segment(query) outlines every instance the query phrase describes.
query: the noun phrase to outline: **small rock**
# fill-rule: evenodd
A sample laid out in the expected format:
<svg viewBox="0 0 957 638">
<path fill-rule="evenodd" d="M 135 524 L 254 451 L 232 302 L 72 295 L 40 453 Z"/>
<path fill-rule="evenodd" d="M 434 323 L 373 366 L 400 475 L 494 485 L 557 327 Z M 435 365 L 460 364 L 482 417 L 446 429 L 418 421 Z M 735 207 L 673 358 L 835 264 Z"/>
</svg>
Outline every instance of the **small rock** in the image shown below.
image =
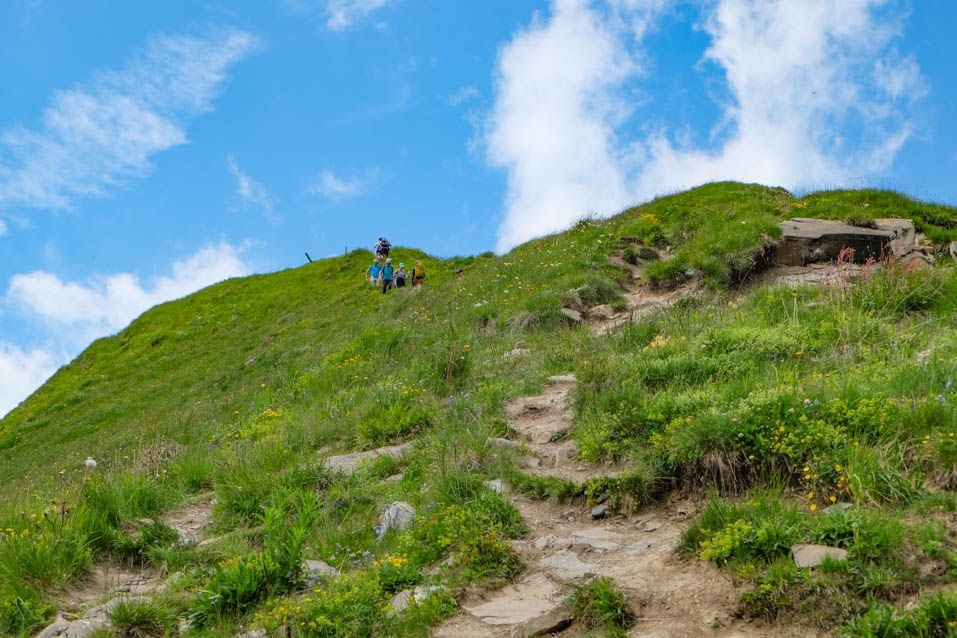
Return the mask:
<svg viewBox="0 0 957 638">
<path fill-rule="evenodd" d="M 837 513 L 847 511 L 853 507 L 853 503 L 843 502 L 838 502 L 824 508 L 822 511 L 826 514 Z"/>
<path fill-rule="evenodd" d="M 306 580 L 313 581 L 317 581 L 325 577 L 336 577 L 340 572 L 334 567 L 326 563 L 320 559 L 308 559 L 303 561 L 302 566 L 302 571 L 305 576 Z"/>
<path fill-rule="evenodd" d="M 577 380 L 575 374 L 566 374 L 564 375 L 558 375 L 550 376 L 547 380 L 549 384 L 557 385 L 558 384 L 571 384 L 576 383 Z"/>
<path fill-rule="evenodd" d="M 607 503 L 601 503 L 592 508 L 591 513 L 591 519 L 596 520 L 601 519 L 605 517 L 607 513 Z"/>
<path fill-rule="evenodd" d="M 267 632 L 263 629 L 251 629 L 240 634 L 235 638 L 266 638 Z"/>
<path fill-rule="evenodd" d="M 587 309 L 587 315 L 590 319 L 605 320 L 611 320 L 616 314 L 615 310 L 608 304 L 603 304 Z"/>
<path fill-rule="evenodd" d="M 401 473 L 397 474 L 395 474 L 390 476 L 385 479 L 386 482 L 400 482 L 403 478 L 404 475 Z"/>
<path fill-rule="evenodd" d="M 399 530 L 406 528 L 413 522 L 415 515 L 415 510 L 411 504 L 399 501 L 385 506 L 375 530 L 380 539 L 389 531 L 394 529 Z"/>
<path fill-rule="evenodd" d="M 505 489 L 504 483 L 502 479 L 496 479 L 492 480 L 489 480 L 484 483 L 487 488 L 494 492 L 499 493 L 504 493 Z"/>
<path fill-rule="evenodd" d="M 506 359 L 512 359 L 521 357 L 529 354 L 531 352 L 527 349 L 521 348 L 516 348 L 507 352 L 502 356 Z"/>
<path fill-rule="evenodd" d="M 196 541 L 197 539 L 192 536 L 189 532 L 181 528 L 176 526 L 171 526 L 177 534 L 177 545 L 187 545 Z"/>
<path fill-rule="evenodd" d="M 813 544 L 798 544 L 791 547 L 792 556 L 797 566 L 810 568 L 819 566 L 825 559 L 829 559 L 839 561 L 844 561 L 847 557 L 847 551 L 843 549 Z"/>
<path fill-rule="evenodd" d="M 517 448 L 521 445 L 519 442 L 508 439 L 502 438 L 487 438 L 487 444 L 493 447 L 507 448 L 512 449 Z"/>
<path fill-rule="evenodd" d="M 532 469 L 537 468 L 541 466 L 541 461 L 538 457 L 534 456 L 526 456 L 524 459 L 525 466 Z"/>
<path fill-rule="evenodd" d="M 650 533 L 658 530 L 660 526 L 658 522 L 654 521 L 647 521 L 644 525 L 643 531 Z"/>
<path fill-rule="evenodd" d="M 438 586 L 418 586 L 413 589 L 407 589 L 400 592 L 393 597 L 390 604 L 394 613 L 401 613 L 407 609 L 413 602 L 418 603 L 422 602 L 438 592 L 444 591 L 444 587 Z"/>
<path fill-rule="evenodd" d="M 552 538 L 552 535 L 546 535 L 541 537 L 540 537 L 534 541 L 534 545 L 536 549 L 543 550 L 547 548 Z"/>
<path fill-rule="evenodd" d="M 608 494 L 602 494 L 596 499 L 596 503 L 598 504 L 602 504 L 606 502 L 609 498 Z"/>
<path fill-rule="evenodd" d="M 562 308 L 561 311 L 563 315 L 573 323 L 582 323 L 582 317 L 581 313 L 576 310 L 569 308 Z"/>
</svg>

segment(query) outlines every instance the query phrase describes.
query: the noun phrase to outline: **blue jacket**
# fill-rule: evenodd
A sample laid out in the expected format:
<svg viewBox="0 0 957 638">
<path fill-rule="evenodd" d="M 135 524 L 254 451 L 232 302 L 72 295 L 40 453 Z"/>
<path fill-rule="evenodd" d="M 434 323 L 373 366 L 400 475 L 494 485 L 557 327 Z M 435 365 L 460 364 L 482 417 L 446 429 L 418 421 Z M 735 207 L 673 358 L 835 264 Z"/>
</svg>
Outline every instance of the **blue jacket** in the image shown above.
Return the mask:
<svg viewBox="0 0 957 638">
<path fill-rule="evenodd" d="M 378 279 L 380 270 L 380 266 L 377 264 L 372 264 L 369 269 L 369 275 L 370 279 Z"/>
<path fill-rule="evenodd" d="M 385 281 L 389 281 L 393 280 L 394 276 L 394 269 L 392 265 L 386 265 L 382 267 L 382 279 Z"/>
</svg>

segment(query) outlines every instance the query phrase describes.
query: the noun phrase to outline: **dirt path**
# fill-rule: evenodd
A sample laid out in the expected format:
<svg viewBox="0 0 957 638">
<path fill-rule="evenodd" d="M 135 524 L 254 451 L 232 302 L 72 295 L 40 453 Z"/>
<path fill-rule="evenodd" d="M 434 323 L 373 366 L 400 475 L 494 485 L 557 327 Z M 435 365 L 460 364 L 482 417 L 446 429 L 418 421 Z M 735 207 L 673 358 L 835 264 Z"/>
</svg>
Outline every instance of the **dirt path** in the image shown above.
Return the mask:
<svg viewBox="0 0 957 638">
<path fill-rule="evenodd" d="M 165 574 L 149 567 L 140 567 L 108 562 L 96 566 L 91 575 L 81 586 L 65 590 L 56 600 L 59 612 L 53 623 L 37 634 L 35 638 L 86 638 L 101 629 L 109 627 L 109 613 L 116 605 L 124 602 L 145 601 L 168 586 L 176 575 Z M 161 520 L 177 532 L 181 544 L 200 543 L 212 520 L 213 502 L 209 496 L 198 499 L 187 505 L 167 513 Z"/>
<path fill-rule="evenodd" d="M 514 544 L 529 569 L 518 581 L 498 591 L 474 593 L 461 602 L 462 612 L 439 627 L 433 635 L 446 638 L 528 636 L 548 632 L 571 637 L 582 635 L 562 605 L 571 585 L 595 576 L 609 576 L 624 593 L 640 619 L 627 635 L 651 638 L 705 637 L 814 636 L 815 632 L 801 628 L 760 626 L 734 618 L 739 595 L 727 576 L 709 564 L 681 559 L 676 552 L 681 535 L 695 513 L 695 504 L 685 501 L 645 509 L 634 517 L 618 516 L 593 520 L 590 509 L 531 499 L 519 494 L 507 493 L 530 528 L 529 536 Z M 569 435 L 571 427 L 570 395 L 576 385 L 572 376 L 553 377 L 542 395 L 517 399 L 505 407 L 510 426 L 525 447 L 543 462 L 527 470 L 533 473 L 577 480 L 614 472 L 616 468 L 590 466 L 577 460 Z"/>
<path fill-rule="evenodd" d="M 519 441 L 530 454 L 524 458 L 527 473 L 538 476 L 549 476 L 580 483 L 591 478 L 616 474 L 620 469 L 614 466 L 596 466 L 583 463 L 579 460 L 575 444 L 571 437 L 572 422 L 571 393 L 575 386 L 575 377 L 571 375 L 552 376 L 544 393 L 538 396 L 519 398 L 509 403 L 505 410 L 511 429 L 516 432 Z"/>
</svg>

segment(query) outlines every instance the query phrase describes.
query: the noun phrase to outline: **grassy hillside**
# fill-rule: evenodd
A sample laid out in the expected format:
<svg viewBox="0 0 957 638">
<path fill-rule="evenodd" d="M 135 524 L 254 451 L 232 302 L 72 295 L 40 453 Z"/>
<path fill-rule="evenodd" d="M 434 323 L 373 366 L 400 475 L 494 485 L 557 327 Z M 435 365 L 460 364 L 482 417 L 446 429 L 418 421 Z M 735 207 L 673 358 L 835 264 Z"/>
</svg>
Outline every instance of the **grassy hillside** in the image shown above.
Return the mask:
<svg viewBox="0 0 957 638">
<path fill-rule="evenodd" d="M 504 476 L 532 494 L 585 498 L 599 488 L 543 482 L 522 475 L 511 454 L 486 446 L 486 438 L 506 433 L 501 408 L 509 398 L 538 391 L 548 375 L 572 372 L 579 376 L 575 437 L 585 461 L 614 461 L 629 468 L 625 477 L 600 485 L 620 506 L 640 505 L 674 491 L 713 494 L 683 541 L 687 556 L 725 566 L 746 588 L 742 613 L 768 619 L 789 617 L 863 636 L 874 627 L 934 627 L 957 619 L 953 593 L 902 617 L 893 611 L 918 591 L 953 591 L 957 570 L 954 523 L 957 451 L 955 410 L 957 274 L 949 263 L 923 271 L 889 265 L 867 279 L 824 290 L 768 289 L 733 298 L 727 292 L 750 268 L 781 220 L 792 216 L 849 218 L 910 217 L 934 241 L 957 240 L 957 210 L 878 191 L 834 191 L 796 199 L 781 189 L 722 182 L 656 200 L 606 221 L 581 223 L 565 233 L 530 242 L 505 255 L 442 260 L 397 247 L 396 260 L 426 260 L 426 288 L 378 294 L 362 280 L 372 255 L 363 251 L 268 275 L 231 280 L 150 310 L 118 335 L 97 341 L 0 423 L 0 588 L 0 632 L 26 636 L 52 617 L 59 592 L 82 579 L 97 560 L 127 560 L 186 574 L 152 609 L 136 612 L 173 626 L 175 617 L 190 617 L 195 635 L 225 635 L 253 618 L 268 628 L 293 619 L 315 635 L 416 634 L 456 608 L 447 594 L 390 619 L 381 608 L 396 591 L 423 581 L 455 587 L 506 582 L 522 569 L 507 542 L 524 531 L 513 507 L 481 482 Z M 657 287 L 703 276 L 710 290 L 667 312 L 603 338 L 568 323 L 560 310 L 571 288 L 583 304 L 618 303 L 627 274 L 607 261 L 623 251 L 622 237 L 638 237 L 668 257 L 648 263 L 644 275 Z M 174 547 L 167 526 L 141 522 L 208 492 L 216 495 L 215 527 L 226 539 L 210 548 Z M 329 476 L 316 454 L 368 448 L 414 439 L 418 447 L 407 464 L 382 459 L 349 478 Z M 410 531 L 377 541 L 371 529 L 382 503 L 402 499 L 429 513 Z M 793 542 L 820 542 L 848 548 L 851 560 L 808 575 L 789 562 Z M 303 602 L 298 565 L 305 555 L 346 567 L 346 574 Z M 518 340 L 526 342 L 529 356 L 502 358 Z M 824 513 L 834 503 L 852 503 L 852 509 Z M 82 466 L 88 455 L 100 462 L 93 473 Z M 381 481 L 403 469 L 401 481 Z"/>
</svg>

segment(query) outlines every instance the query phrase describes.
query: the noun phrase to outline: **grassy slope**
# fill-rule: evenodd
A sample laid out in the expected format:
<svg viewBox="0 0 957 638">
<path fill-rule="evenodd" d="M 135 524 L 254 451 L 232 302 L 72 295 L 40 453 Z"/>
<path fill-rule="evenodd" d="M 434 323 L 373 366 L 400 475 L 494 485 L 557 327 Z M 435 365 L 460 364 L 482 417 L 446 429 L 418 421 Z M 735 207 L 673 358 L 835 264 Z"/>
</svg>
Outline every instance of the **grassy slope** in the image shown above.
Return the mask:
<svg viewBox="0 0 957 638">
<path fill-rule="evenodd" d="M 433 524 L 464 534 L 456 507 L 485 512 L 502 536 L 517 533 L 505 505 L 484 501 L 474 481 L 509 471 L 481 442 L 503 428 L 496 415 L 507 397 L 534 391 L 548 374 L 574 370 L 582 378 L 577 436 L 587 456 L 624 458 L 638 469 L 638 497 L 691 484 L 741 489 L 769 483 L 820 494 L 822 508 L 831 495 L 871 506 L 891 527 L 931 501 L 920 479 L 946 484 L 954 459 L 946 439 L 955 413 L 936 397 L 953 372 L 945 355 L 954 344 L 952 315 L 957 289 L 949 269 L 913 283 L 910 293 L 890 280 L 839 298 L 781 292 L 758 295 L 741 308 L 716 305 L 676 310 L 658 323 L 642 324 L 604 343 L 580 330 L 567 330 L 558 310 L 564 291 L 587 282 L 599 298 L 619 274 L 606 263 L 623 235 L 671 247 L 674 258 L 649 267 L 649 276 L 666 283 L 700 270 L 718 290 L 747 267 L 778 220 L 792 216 L 847 217 L 911 216 L 934 239 L 951 241 L 956 211 L 876 191 L 818 193 L 796 200 L 782 190 L 726 182 L 659 199 L 609 220 L 524 245 L 506 256 L 427 261 L 428 286 L 417 294 L 375 294 L 360 279 L 371 255 L 364 251 L 269 275 L 229 281 L 147 312 L 119 335 L 98 341 L 0 423 L 0 498 L 9 504 L 4 519 L 11 529 L 32 528 L 24 512 L 60 512 L 58 527 L 35 526 L 34 537 L 75 537 L 85 552 L 53 551 L 33 563 L 61 563 L 44 572 L 7 546 L 0 546 L 0 626 L 25 632 L 47 614 L 42 595 L 83 574 L 93 557 L 106 553 L 145 556 L 124 534 L 122 521 L 156 513 L 197 490 L 216 490 L 218 527 L 224 531 L 254 526 L 264 505 L 286 504 L 278 515 L 312 521 L 302 549 L 341 564 L 344 554 L 368 551 L 422 568 L 442 553 L 414 551 L 403 543 L 436 548 L 437 538 L 402 538 L 377 546 L 368 531 L 380 503 L 398 498 L 452 508 Z M 790 540 L 828 540 L 806 502 L 783 513 L 766 511 L 758 504 L 731 505 L 719 498 L 685 541 L 689 551 L 724 564 L 783 598 L 749 600 L 753 614 L 801 610 L 810 590 L 827 590 L 775 565 Z M 386 487 L 376 478 L 397 468 L 380 466 L 354 480 L 326 483 L 320 501 L 349 504 L 345 515 L 307 513 L 317 470 L 307 470 L 317 448 L 369 447 L 415 435 L 424 443 L 401 483 Z M 873 428 L 894 419 L 895 427 L 868 434 L 858 422 L 836 433 L 801 432 L 818 443 L 784 452 L 769 429 L 793 424 L 759 410 L 742 415 L 741 400 L 756 391 L 800 412 L 810 392 L 837 422 L 839 405 Z M 946 571 L 953 541 L 925 529 L 920 548 L 897 541 L 892 562 L 855 564 L 855 569 L 880 569 L 905 586 L 877 591 L 889 601 L 921 583 L 906 570 L 908 552 Z M 256 533 L 215 555 L 187 558 L 201 565 L 171 607 L 182 613 L 210 610 L 190 590 L 211 586 L 221 560 L 274 549 Z M 832 466 L 848 466 L 847 451 L 865 445 L 869 473 L 846 477 L 839 492 Z M 853 578 L 836 576 L 846 606 L 818 620 L 826 624 L 859 612 Z M 889 414 L 861 412 L 860 397 L 910 397 L 914 410 L 883 406 Z M 772 548 L 751 552 L 762 524 L 790 520 Z M 466 564 L 474 578 L 506 578 L 513 568 L 505 557 L 499 564 Z M 388 564 L 375 567 L 379 589 L 359 592 L 371 601 L 392 591 Z M 501 356 L 518 338 L 528 342 L 533 356 L 504 363 Z M 156 542 L 147 559 L 175 567 L 180 560 Z M 331 600 L 315 600 L 314 616 L 341 597 L 357 596 L 346 580 Z M 102 462 L 96 477 L 85 483 L 81 460 L 90 454 Z M 936 354 L 926 368 L 912 367 L 915 353 L 931 346 Z M 123 501 L 105 523 L 94 515 L 109 500 Z M 410 630 L 448 611 L 436 608 L 433 615 L 407 619 Z M 261 610 L 264 622 L 283 615 L 269 601 Z M 399 248 L 396 255 L 408 263 L 422 254 Z M 746 442 L 738 437 L 742 417 L 750 418 Z M 227 630 L 232 616 L 210 622 Z M 62 489 L 77 508 L 60 504 Z"/>
</svg>

